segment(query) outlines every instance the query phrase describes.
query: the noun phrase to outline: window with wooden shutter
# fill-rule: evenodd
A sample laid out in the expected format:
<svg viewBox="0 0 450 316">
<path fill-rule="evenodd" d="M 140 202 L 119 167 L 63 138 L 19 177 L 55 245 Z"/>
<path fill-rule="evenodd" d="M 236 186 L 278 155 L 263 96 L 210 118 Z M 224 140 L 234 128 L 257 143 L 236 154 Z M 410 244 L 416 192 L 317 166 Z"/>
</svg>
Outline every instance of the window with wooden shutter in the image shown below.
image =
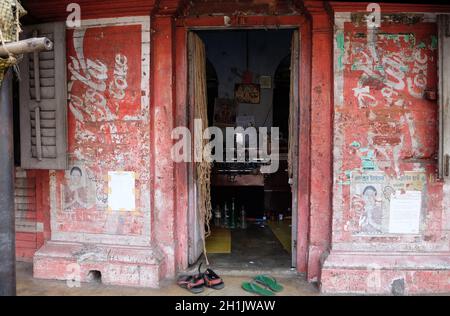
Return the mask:
<svg viewBox="0 0 450 316">
<path fill-rule="evenodd" d="M 47 37 L 52 41 L 54 46 L 52 51 L 46 51 L 24 55 L 23 59 L 20 64 L 20 88 L 21 166 L 25 169 L 67 169 L 67 95 L 65 22 L 36 25 L 27 27 L 22 34 L 24 38 L 39 37 Z"/>
</svg>

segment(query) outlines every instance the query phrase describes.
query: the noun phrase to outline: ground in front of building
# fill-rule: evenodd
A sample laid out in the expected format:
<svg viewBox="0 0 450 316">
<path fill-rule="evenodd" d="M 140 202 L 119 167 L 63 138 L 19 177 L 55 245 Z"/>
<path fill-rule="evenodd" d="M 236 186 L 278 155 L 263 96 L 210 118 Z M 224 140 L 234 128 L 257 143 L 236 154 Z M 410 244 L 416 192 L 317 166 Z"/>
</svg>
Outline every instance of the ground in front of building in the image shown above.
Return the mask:
<svg viewBox="0 0 450 316">
<path fill-rule="evenodd" d="M 65 281 L 41 280 L 32 278 L 32 263 L 17 262 L 17 295 L 22 296 L 113 296 L 117 295 L 124 296 L 186 296 L 195 295 L 177 286 L 174 281 L 166 281 L 164 285 L 159 289 L 153 289 L 112 286 L 107 286 L 95 281 L 90 283 L 82 283 L 80 287 L 69 287 Z M 319 291 L 315 285 L 307 283 L 303 277 L 294 275 L 285 276 L 277 276 L 277 280 L 284 285 L 284 290 L 281 295 L 288 296 L 306 296 L 319 295 Z M 202 293 L 197 295 L 214 296 L 249 296 L 253 294 L 244 291 L 241 287 L 242 282 L 251 280 L 250 276 L 222 276 L 226 285 L 224 289 L 220 290 L 207 289 Z"/>
</svg>

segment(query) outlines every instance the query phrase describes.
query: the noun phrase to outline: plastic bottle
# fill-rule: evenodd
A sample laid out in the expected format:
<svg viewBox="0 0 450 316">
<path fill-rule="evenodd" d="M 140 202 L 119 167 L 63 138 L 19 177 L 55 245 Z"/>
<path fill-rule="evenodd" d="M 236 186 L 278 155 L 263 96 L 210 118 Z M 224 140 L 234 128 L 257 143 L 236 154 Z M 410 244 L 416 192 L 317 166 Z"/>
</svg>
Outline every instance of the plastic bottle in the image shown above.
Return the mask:
<svg viewBox="0 0 450 316">
<path fill-rule="evenodd" d="M 214 213 L 214 224 L 216 227 L 220 227 L 222 223 L 221 212 L 219 204 L 218 206 L 217 204 L 216 209 Z"/>
<path fill-rule="evenodd" d="M 236 221 L 235 214 L 235 205 L 234 198 L 232 198 L 231 209 L 231 215 L 230 228 L 233 229 L 236 227 L 236 223 L 235 219 Z"/>
<path fill-rule="evenodd" d="M 242 205 L 241 212 L 241 227 L 242 229 L 246 229 L 247 227 L 246 218 L 246 214 L 244 205 Z"/>
<path fill-rule="evenodd" d="M 225 202 L 224 206 L 224 210 L 223 225 L 225 228 L 229 228 L 229 215 L 228 208 L 226 202 Z"/>
</svg>

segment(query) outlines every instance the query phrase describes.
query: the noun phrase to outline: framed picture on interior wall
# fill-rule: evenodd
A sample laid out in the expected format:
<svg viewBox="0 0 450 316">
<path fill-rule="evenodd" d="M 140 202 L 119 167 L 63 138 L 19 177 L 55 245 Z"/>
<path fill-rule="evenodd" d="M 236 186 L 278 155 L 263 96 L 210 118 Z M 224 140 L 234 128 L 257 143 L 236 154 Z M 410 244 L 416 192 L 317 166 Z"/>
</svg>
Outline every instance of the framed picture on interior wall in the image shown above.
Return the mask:
<svg viewBox="0 0 450 316">
<path fill-rule="evenodd" d="M 236 84 L 235 87 L 235 98 L 238 103 L 260 104 L 260 85 L 258 84 Z"/>
<path fill-rule="evenodd" d="M 220 98 L 216 98 L 214 108 L 214 125 L 220 127 L 231 127 L 235 125 L 236 117 L 236 110 L 237 104 L 234 99 Z"/>
<path fill-rule="evenodd" d="M 272 79 L 271 76 L 260 76 L 259 79 L 259 81 L 261 89 L 270 89 L 272 88 L 271 83 L 272 83 Z"/>
</svg>

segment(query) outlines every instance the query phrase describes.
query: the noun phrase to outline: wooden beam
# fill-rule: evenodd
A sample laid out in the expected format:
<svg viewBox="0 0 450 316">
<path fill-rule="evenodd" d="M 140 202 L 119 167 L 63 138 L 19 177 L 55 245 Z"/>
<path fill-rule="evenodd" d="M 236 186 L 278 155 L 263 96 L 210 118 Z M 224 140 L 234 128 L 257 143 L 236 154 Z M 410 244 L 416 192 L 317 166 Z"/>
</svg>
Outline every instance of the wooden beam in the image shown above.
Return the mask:
<svg viewBox="0 0 450 316">
<path fill-rule="evenodd" d="M 39 38 L 32 38 L 16 42 L 7 43 L 0 46 L 0 57 L 8 57 L 10 53 L 15 55 L 19 55 L 27 53 L 37 52 L 45 50 L 51 50 L 53 47 L 53 42 L 44 36 Z"/>
</svg>

